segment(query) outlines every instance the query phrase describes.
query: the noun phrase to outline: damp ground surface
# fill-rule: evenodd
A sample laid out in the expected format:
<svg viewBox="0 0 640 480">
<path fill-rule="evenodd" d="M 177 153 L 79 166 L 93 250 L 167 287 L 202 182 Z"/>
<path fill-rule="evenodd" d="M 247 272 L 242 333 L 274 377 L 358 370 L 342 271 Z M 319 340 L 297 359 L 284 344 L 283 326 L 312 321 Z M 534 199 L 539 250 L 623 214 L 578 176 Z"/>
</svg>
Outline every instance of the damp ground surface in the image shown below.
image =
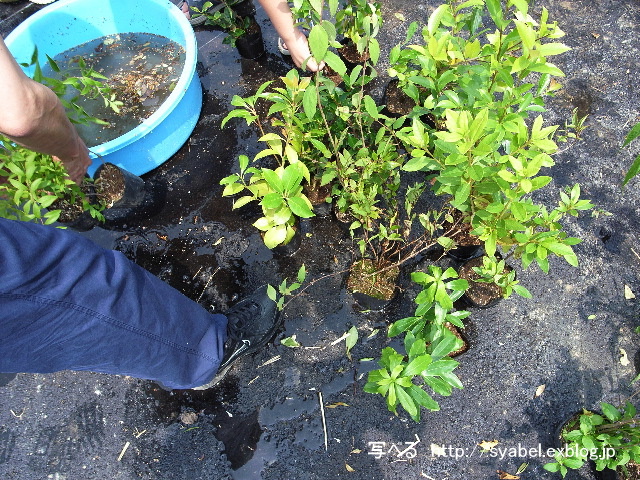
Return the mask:
<svg viewBox="0 0 640 480">
<path fill-rule="evenodd" d="M 83 234 L 105 247 L 117 249 L 194 300 L 215 311 L 221 311 L 265 281 L 276 284 L 306 265 L 311 286 L 285 308 L 285 323 L 274 344 L 252 357 L 242 359 L 220 386 L 207 392 L 164 391 L 152 382 L 102 374 L 67 372 L 46 375 L 24 374 L 0 376 L 0 479 L 184 479 L 285 480 L 382 479 L 481 480 L 498 478 L 498 471 L 514 473 L 523 462 L 529 464 L 521 479 L 552 479 L 560 476 L 543 471 L 541 453 L 554 446 L 557 426 L 581 407 L 596 408 L 601 400 L 618 403 L 629 394 L 638 348 L 638 300 L 625 298 L 625 287 L 640 296 L 640 180 L 621 191 L 620 182 L 638 147 L 619 151 L 626 131 L 640 119 L 639 63 L 640 5 L 632 0 L 537 0 L 535 10 L 545 6 L 567 35 L 564 41 L 574 49 L 554 62 L 566 72 L 565 88 L 550 104 L 547 122 L 562 125 L 574 108 L 590 116 L 583 141 L 557 155 L 553 185 L 542 199 L 550 205 L 557 203 L 556 190 L 580 182 L 583 194 L 611 216 L 581 217 L 567 224 L 570 234 L 584 239 L 575 249 L 581 262 L 577 269 L 554 259 L 550 275 L 518 269 L 518 277 L 533 294 L 533 299 L 512 298 L 486 310 L 474 310 L 467 329 L 472 347 L 459 358 L 458 374 L 466 388 L 439 400 L 441 411 L 426 414 L 418 425 L 402 412 L 397 416 L 387 411 L 382 398 L 362 392 L 367 372 L 376 366 L 366 358 L 376 357 L 384 346 L 399 343 L 385 338 L 385 325 L 412 313 L 416 291 L 405 270 L 401 277 L 402 293 L 385 313 L 365 313 L 344 290 L 345 272 L 354 255 L 350 239 L 331 216 L 304 221 L 302 247 L 290 257 L 266 250 L 253 226 L 255 209 L 231 210 L 231 200 L 221 197 L 220 179 L 233 171 L 237 155 L 256 153 L 256 133 L 237 121 L 220 131 L 220 122 L 228 112 L 233 94 L 250 95 L 261 82 L 283 75 L 291 66 L 278 54 L 274 30 L 260 8 L 257 15 L 265 36 L 267 55 L 258 62 L 241 60 L 235 50 L 223 44 L 220 32 L 198 27 L 199 59 L 198 71 L 205 91 L 202 115 L 188 143 L 170 160 L 144 177 L 168 186 L 167 204 L 155 217 L 99 229 Z M 384 52 L 403 39 L 409 20 L 424 20 L 437 4 L 433 1 L 384 1 L 385 24 L 380 37 Z M 39 7 L 22 0 L 12 4 L 0 3 L 0 30 L 4 35 Z M 344 341 L 334 342 L 355 325 L 361 338 L 347 358 Z M 386 79 L 385 56 L 372 95 L 380 97 Z M 301 348 L 282 347 L 277 340 L 295 334 Z M 587 466 L 566 476 L 571 479 L 594 479 Z M 499 450 L 482 454 L 478 443 L 497 440 Z M 425 258 L 415 268 L 425 267 L 431 260 Z M 322 421 L 320 396 L 325 407 Z"/>
</svg>

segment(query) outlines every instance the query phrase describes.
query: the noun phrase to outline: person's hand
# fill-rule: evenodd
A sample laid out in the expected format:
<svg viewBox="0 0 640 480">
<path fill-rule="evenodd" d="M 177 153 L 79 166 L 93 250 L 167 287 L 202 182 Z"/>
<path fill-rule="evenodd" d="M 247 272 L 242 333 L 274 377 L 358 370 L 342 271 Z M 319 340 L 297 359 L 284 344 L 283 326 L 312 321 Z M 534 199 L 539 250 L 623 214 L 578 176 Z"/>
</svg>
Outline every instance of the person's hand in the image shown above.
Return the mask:
<svg viewBox="0 0 640 480">
<path fill-rule="evenodd" d="M 77 154 L 70 156 L 72 157 L 62 158 L 53 155 L 53 160 L 62 162 L 70 178 L 78 184 L 81 184 L 84 178 L 88 168 L 91 165 L 92 161 L 89 155 L 88 149 L 83 141 L 76 135 Z"/>
<path fill-rule="evenodd" d="M 312 56 L 309 47 L 307 38 L 298 28 L 294 28 L 294 34 L 292 38 L 284 40 L 287 48 L 290 53 L 292 59 L 297 67 L 301 68 L 306 60 L 306 69 L 312 72 L 315 72 L 323 69 L 325 65 L 322 61 L 319 66 L 317 62 Z"/>
</svg>

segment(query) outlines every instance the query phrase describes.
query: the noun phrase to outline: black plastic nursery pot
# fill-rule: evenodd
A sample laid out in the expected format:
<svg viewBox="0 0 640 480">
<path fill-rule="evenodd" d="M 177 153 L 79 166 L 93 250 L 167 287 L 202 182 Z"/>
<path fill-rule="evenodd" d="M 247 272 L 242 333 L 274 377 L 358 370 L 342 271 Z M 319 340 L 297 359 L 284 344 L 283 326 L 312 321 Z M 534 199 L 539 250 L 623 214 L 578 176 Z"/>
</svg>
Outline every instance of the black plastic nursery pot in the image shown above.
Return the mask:
<svg viewBox="0 0 640 480">
<path fill-rule="evenodd" d="M 242 17 L 252 16 L 256 14 L 256 10 L 254 5 L 251 0 L 243 0 L 230 4 L 230 8 L 238 15 Z"/>
<path fill-rule="evenodd" d="M 331 215 L 333 208 L 333 204 L 327 200 L 331 200 L 331 195 L 332 185 L 316 185 L 312 183 L 311 185 L 306 185 L 302 188 L 305 195 L 309 200 L 313 207 L 313 211 L 316 216 L 323 217 Z"/>
<path fill-rule="evenodd" d="M 333 207 L 333 213 L 341 229 L 347 232 L 350 230 L 350 227 L 355 220 L 355 217 L 348 212 L 342 212 L 334 202 Z"/>
<path fill-rule="evenodd" d="M 483 256 L 477 256 L 465 261 L 458 269 L 459 278 L 467 280 L 470 285 L 459 301 L 467 307 L 476 308 L 488 308 L 494 306 L 503 299 L 502 293 L 502 289 L 493 283 L 477 282 L 473 280 L 479 276 L 473 270 L 474 267 L 480 267 L 483 263 Z M 513 268 L 506 264 L 505 269 L 510 272 Z"/>
<path fill-rule="evenodd" d="M 455 260 L 461 262 L 465 262 L 472 259 L 484 255 L 484 245 L 460 245 L 453 249 L 447 251 L 446 255 Z"/>
<path fill-rule="evenodd" d="M 142 216 L 152 216 L 160 210 L 165 202 L 165 189 L 158 182 L 148 182 L 130 172 L 110 163 L 105 163 L 96 170 L 94 178 L 97 194 L 107 207 L 103 213 L 107 223 L 116 223 Z"/>
<path fill-rule="evenodd" d="M 415 105 L 414 100 L 404 93 L 398 86 L 399 82 L 397 78 L 389 80 L 385 86 L 383 92 L 383 100 L 384 108 L 382 112 L 385 115 L 392 118 L 397 118 L 408 115 L 411 112 Z"/>
<path fill-rule="evenodd" d="M 358 51 L 356 46 L 351 39 L 345 38 L 340 41 L 342 47 L 338 49 L 338 54 L 345 64 L 348 71 L 352 71 L 355 67 L 359 65 L 366 68 L 367 60 L 370 58 L 368 53 L 361 55 Z M 368 70 L 366 73 L 370 73 Z"/>
<path fill-rule="evenodd" d="M 366 258 L 357 261 L 353 263 L 350 269 L 346 284 L 347 290 L 352 294 L 355 301 L 363 310 L 374 311 L 382 311 L 388 308 L 397 297 L 397 282 L 400 271 L 398 267 L 389 268 L 385 270 L 377 271 L 375 266 L 372 260 Z"/>
<path fill-rule="evenodd" d="M 246 33 L 240 37 L 236 39 L 236 47 L 239 53 L 243 58 L 251 60 L 261 57 L 265 52 L 263 38 L 260 26 L 259 26 L 253 18 L 251 24 Z"/>
<path fill-rule="evenodd" d="M 107 208 L 129 208 L 138 206 L 143 200 L 145 196 L 144 187 L 145 183 L 143 179 L 111 163 L 103 163 L 96 171 L 94 178 L 98 191 L 105 200 Z"/>
</svg>

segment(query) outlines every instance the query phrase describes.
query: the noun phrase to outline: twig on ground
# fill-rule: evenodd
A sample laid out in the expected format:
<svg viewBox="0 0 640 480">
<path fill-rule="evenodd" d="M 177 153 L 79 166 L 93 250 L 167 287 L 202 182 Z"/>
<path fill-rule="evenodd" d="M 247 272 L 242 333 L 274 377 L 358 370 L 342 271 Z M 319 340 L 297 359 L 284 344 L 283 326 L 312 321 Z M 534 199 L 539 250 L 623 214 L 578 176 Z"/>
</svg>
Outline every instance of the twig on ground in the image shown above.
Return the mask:
<svg viewBox="0 0 640 480">
<path fill-rule="evenodd" d="M 326 422 L 325 413 L 323 402 L 322 392 L 318 391 L 319 402 L 320 406 L 322 422 L 323 426 L 324 438 L 325 449 L 327 452 L 328 448 L 328 439 Z"/>
<path fill-rule="evenodd" d="M 130 442 L 126 442 L 120 454 L 117 459 L 117 460 L 119 463 L 122 459 L 125 453 L 129 447 L 130 446 Z"/>
</svg>

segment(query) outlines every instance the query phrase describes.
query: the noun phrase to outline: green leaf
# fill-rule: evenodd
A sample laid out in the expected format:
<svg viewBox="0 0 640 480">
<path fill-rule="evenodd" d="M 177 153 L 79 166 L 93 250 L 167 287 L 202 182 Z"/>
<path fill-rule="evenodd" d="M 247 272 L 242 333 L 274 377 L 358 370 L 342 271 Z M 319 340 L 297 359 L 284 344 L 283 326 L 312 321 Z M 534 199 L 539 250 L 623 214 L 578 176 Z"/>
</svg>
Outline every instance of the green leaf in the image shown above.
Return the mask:
<svg viewBox="0 0 640 480">
<path fill-rule="evenodd" d="M 430 35 L 434 35 L 441 22 L 443 17 L 449 10 L 450 6 L 446 4 L 442 4 L 436 8 L 436 9 L 430 16 L 427 23 L 427 30 Z"/>
<path fill-rule="evenodd" d="M 304 199 L 300 197 L 292 197 L 287 200 L 288 205 L 292 212 L 297 216 L 303 218 L 310 218 L 316 215 L 313 212 L 309 207 L 308 203 Z"/>
<path fill-rule="evenodd" d="M 407 393 L 403 387 L 397 386 L 396 390 L 397 396 L 402 406 L 412 417 L 416 417 L 418 414 L 418 408 L 415 404 L 413 398 Z"/>
<path fill-rule="evenodd" d="M 524 22 L 517 20 L 513 20 L 516 26 L 524 47 L 527 49 L 532 49 L 535 43 L 536 37 L 535 31 L 528 25 Z"/>
<path fill-rule="evenodd" d="M 295 191 L 300 185 L 303 177 L 303 174 L 299 163 L 294 163 L 286 167 L 282 173 L 281 183 L 283 191 L 283 193 L 288 194 Z"/>
<path fill-rule="evenodd" d="M 313 118 L 315 116 L 317 109 L 317 90 L 314 84 L 310 84 L 306 89 L 303 96 L 303 106 L 305 113 L 309 119 Z"/>
<path fill-rule="evenodd" d="M 306 268 L 304 264 L 303 264 L 298 271 L 297 276 L 297 280 L 299 283 L 303 283 L 306 277 Z"/>
<path fill-rule="evenodd" d="M 267 231 L 264 236 L 264 242 L 268 249 L 272 249 L 284 242 L 285 238 L 286 240 L 287 232 L 286 225 L 279 225 L 272 228 Z"/>
<path fill-rule="evenodd" d="M 503 15 L 502 6 L 500 0 L 487 0 L 486 3 L 488 9 L 491 17 L 496 25 L 499 29 L 503 29 L 505 26 L 505 21 Z"/>
<path fill-rule="evenodd" d="M 284 200 L 281 194 L 277 193 L 278 192 L 275 192 L 267 194 L 263 198 L 260 204 L 267 208 L 275 210 L 282 206 Z"/>
<path fill-rule="evenodd" d="M 296 340 L 296 336 L 295 334 L 293 335 L 285 338 L 280 341 L 280 343 L 284 346 L 291 348 L 296 348 L 301 346 L 301 344 Z"/>
<path fill-rule="evenodd" d="M 455 350 L 457 339 L 455 336 L 444 336 L 441 340 L 437 342 L 432 351 L 431 355 L 434 360 L 439 360 Z"/>
<path fill-rule="evenodd" d="M 275 171 L 268 169 L 263 169 L 261 172 L 265 180 L 271 189 L 281 194 L 285 193 L 284 192 L 284 188 L 283 183 L 281 179 Z"/>
<path fill-rule="evenodd" d="M 605 402 L 601 402 L 601 406 L 602 412 L 611 422 L 616 422 L 622 418 L 622 416 L 618 409 L 612 405 Z"/>
<path fill-rule="evenodd" d="M 270 299 L 274 302 L 278 301 L 277 300 L 277 294 L 276 290 L 271 284 L 267 285 L 267 294 Z"/>
<path fill-rule="evenodd" d="M 432 363 L 432 359 L 430 355 L 426 354 L 417 357 L 409 363 L 401 375 L 408 377 L 412 377 L 421 373 Z"/>
<path fill-rule="evenodd" d="M 309 34 L 308 41 L 311 52 L 315 59 L 319 62 L 324 60 L 328 50 L 329 44 L 329 38 L 327 33 L 324 28 L 320 25 L 315 25 L 311 30 Z"/>
<path fill-rule="evenodd" d="M 640 122 L 639 122 L 631 128 L 631 129 L 627 135 L 623 144 L 623 147 L 625 147 L 639 136 L 640 136 Z"/>
<path fill-rule="evenodd" d="M 380 51 L 381 51 L 379 43 L 377 39 L 373 38 L 372 37 L 369 41 L 369 53 L 371 62 L 375 65 L 378 63 L 380 55 Z"/>
<path fill-rule="evenodd" d="M 370 116 L 375 120 L 379 117 L 378 112 L 377 106 L 375 102 L 371 96 L 367 95 L 365 95 L 363 99 L 365 109 L 369 115 Z"/>
<path fill-rule="evenodd" d="M 256 199 L 252 196 L 244 196 L 242 197 L 241 197 L 235 201 L 233 203 L 232 209 L 235 209 L 240 208 L 245 205 Z"/>
<path fill-rule="evenodd" d="M 409 172 L 419 171 L 426 167 L 431 163 L 431 160 L 426 157 L 420 157 L 418 158 L 413 158 L 408 161 L 402 166 L 402 170 Z"/>
<path fill-rule="evenodd" d="M 561 54 L 572 49 L 568 46 L 561 43 L 548 43 L 550 44 L 545 44 L 538 46 L 537 50 L 544 56 L 548 56 Z"/>
<path fill-rule="evenodd" d="M 408 389 L 409 393 L 416 403 L 432 411 L 436 411 L 440 410 L 439 404 L 427 393 L 423 389 L 417 385 L 413 385 Z"/>
<path fill-rule="evenodd" d="M 623 188 L 629 181 L 630 180 L 637 175 L 640 170 L 640 155 L 638 156 L 637 156 L 632 165 L 626 174 L 622 183 Z"/>
<path fill-rule="evenodd" d="M 441 376 L 451 372 L 458 366 L 458 362 L 449 358 L 444 360 L 439 360 L 431 363 L 425 370 L 425 374 L 433 376 Z"/>
<path fill-rule="evenodd" d="M 331 51 L 327 51 L 324 60 L 329 67 L 330 67 L 343 78 L 346 75 L 347 69 L 344 63 L 340 57 Z"/>
</svg>

